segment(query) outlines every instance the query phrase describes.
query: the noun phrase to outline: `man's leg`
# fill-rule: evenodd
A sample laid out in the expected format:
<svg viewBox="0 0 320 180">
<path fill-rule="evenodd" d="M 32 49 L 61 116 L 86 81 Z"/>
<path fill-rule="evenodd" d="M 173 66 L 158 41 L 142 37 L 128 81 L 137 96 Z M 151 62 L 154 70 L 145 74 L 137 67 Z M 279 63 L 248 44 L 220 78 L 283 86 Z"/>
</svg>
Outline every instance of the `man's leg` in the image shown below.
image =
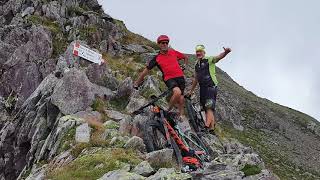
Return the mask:
<svg viewBox="0 0 320 180">
<path fill-rule="evenodd" d="M 212 109 L 208 109 L 207 111 L 206 109 L 206 119 L 205 126 L 210 129 L 213 129 L 215 124 L 215 120 L 214 113 Z"/>
<path fill-rule="evenodd" d="M 181 93 L 181 91 L 179 87 L 174 87 L 172 91 L 173 92 L 169 102 L 169 106 L 168 110 L 170 110 L 175 106 L 177 106 L 179 108 L 178 104 L 179 104 Z M 180 112 L 180 109 L 179 110 Z"/>
<path fill-rule="evenodd" d="M 178 109 L 180 113 L 181 116 L 184 116 L 184 106 L 185 100 L 183 95 L 180 95 L 179 101 L 178 104 Z"/>
</svg>

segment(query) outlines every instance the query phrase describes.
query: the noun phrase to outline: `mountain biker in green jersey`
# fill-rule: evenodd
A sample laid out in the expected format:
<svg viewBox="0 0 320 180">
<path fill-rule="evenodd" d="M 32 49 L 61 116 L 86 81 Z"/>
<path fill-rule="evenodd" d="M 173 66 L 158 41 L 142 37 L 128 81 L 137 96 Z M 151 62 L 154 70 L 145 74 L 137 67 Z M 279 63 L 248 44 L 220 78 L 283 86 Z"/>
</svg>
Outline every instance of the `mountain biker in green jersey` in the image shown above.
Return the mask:
<svg viewBox="0 0 320 180">
<path fill-rule="evenodd" d="M 225 57 L 228 53 L 232 52 L 230 48 L 224 48 L 223 46 L 224 51 L 217 56 L 205 56 L 205 49 L 204 45 L 197 45 L 195 49 L 196 51 L 197 62 L 195 66 L 195 72 L 191 89 L 186 95 L 191 95 L 198 83 L 200 87 L 200 103 L 206 113 L 206 121 L 205 123 L 206 129 L 213 133 L 215 125 L 215 119 L 214 115 L 216 99 L 217 95 L 217 89 L 218 81 L 216 77 L 215 64 Z"/>
</svg>

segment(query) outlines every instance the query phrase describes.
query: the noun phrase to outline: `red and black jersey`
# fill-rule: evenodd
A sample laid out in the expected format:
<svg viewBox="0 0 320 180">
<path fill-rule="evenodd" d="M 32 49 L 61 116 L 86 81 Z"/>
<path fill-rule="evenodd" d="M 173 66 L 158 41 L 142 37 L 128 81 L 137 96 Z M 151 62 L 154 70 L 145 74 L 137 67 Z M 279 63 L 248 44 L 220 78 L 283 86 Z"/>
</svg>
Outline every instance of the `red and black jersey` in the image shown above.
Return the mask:
<svg viewBox="0 0 320 180">
<path fill-rule="evenodd" d="M 179 77 L 183 77 L 185 75 L 184 74 L 178 62 L 179 60 L 187 58 L 183 54 L 175 50 L 171 49 L 165 54 L 162 54 L 160 53 L 157 55 L 148 63 L 147 67 L 150 71 L 153 67 L 157 66 L 162 72 L 164 81 L 166 81 L 173 78 Z"/>
</svg>

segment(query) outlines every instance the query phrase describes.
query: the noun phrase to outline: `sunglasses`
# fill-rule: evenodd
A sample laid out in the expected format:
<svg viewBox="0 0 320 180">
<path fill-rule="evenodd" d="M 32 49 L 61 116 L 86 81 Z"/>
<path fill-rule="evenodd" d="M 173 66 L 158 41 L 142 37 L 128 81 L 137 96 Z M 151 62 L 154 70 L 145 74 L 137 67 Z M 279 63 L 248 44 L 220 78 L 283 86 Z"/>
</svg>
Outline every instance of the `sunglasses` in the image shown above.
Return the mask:
<svg viewBox="0 0 320 180">
<path fill-rule="evenodd" d="M 169 44 L 169 42 L 167 41 L 163 41 L 158 44 Z"/>
</svg>

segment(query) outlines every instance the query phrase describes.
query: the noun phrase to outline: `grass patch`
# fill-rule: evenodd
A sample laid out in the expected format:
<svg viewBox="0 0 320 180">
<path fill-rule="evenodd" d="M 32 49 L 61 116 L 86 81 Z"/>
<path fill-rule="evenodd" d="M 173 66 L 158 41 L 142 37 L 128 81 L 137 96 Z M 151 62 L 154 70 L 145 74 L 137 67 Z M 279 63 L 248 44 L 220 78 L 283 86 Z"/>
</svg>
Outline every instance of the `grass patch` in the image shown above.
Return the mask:
<svg viewBox="0 0 320 180">
<path fill-rule="evenodd" d="M 245 176 L 249 176 L 254 175 L 261 173 L 261 168 L 256 165 L 250 165 L 246 164 L 241 170 L 243 173 L 244 171 Z"/>
<path fill-rule="evenodd" d="M 71 179 L 84 180 L 98 179 L 99 178 L 106 173 L 114 170 L 119 169 L 125 165 L 125 164 L 129 164 L 134 166 L 141 162 L 136 153 L 132 151 L 119 148 L 120 149 L 107 149 L 101 150 L 93 154 L 86 155 L 79 157 L 75 160 L 66 166 L 52 171 L 48 173 L 48 178 L 55 180 L 67 180 Z M 95 168 L 98 164 L 101 168 Z"/>
<path fill-rule="evenodd" d="M 81 29 L 79 29 L 79 32 L 80 40 L 84 40 L 85 41 L 89 39 L 90 39 L 90 37 L 98 31 L 98 28 L 95 26 L 92 25 Z"/>
<path fill-rule="evenodd" d="M 109 66 L 114 73 L 115 71 L 115 77 L 120 81 L 121 81 L 128 77 L 131 77 L 132 79 L 136 79 L 141 71 L 145 68 L 145 65 L 142 63 L 138 63 L 134 61 L 138 61 L 137 58 L 127 57 L 113 57 L 107 54 L 103 54 L 103 58 L 106 59 L 107 59 L 107 66 Z"/>
<path fill-rule="evenodd" d="M 113 99 L 108 102 L 109 106 L 110 107 L 115 110 L 122 111 L 125 109 L 129 102 L 129 96 L 126 96 L 122 97 Z"/>
<path fill-rule="evenodd" d="M 76 129 L 75 127 L 70 129 L 65 134 L 61 141 L 60 148 L 59 146 L 57 153 L 58 151 L 58 155 L 59 154 L 65 151 L 70 149 L 72 146 L 72 144 L 75 144 L 75 137 Z"/>
<path fill-rule="evenodd" d="M 301 174 L 301 172 L 297 172 L 295 166 L 289 159 L 286 155 L 286 153 L 281 153 L 286 151 L 281 149 L 278 145 L 277 148 L 269 144 L 273 144 L 271 143 L 267 134 L 261 131 L 254 129 L 247 128 L 243 131 L 239 131 L 235 129 L 230 125 L 225 124 L 221 124 L 220 127 L 221 127 L 222 135 L 227 138 L 234 138 L 238 140 L 243 144 L 252 147 L 261 157 L 265 163 L 267 168 L 277 175 L 282 179 L 310 179 L 308 173 Z M 221 135 L 217 133 L 218 137 Z"/>
</svg>

